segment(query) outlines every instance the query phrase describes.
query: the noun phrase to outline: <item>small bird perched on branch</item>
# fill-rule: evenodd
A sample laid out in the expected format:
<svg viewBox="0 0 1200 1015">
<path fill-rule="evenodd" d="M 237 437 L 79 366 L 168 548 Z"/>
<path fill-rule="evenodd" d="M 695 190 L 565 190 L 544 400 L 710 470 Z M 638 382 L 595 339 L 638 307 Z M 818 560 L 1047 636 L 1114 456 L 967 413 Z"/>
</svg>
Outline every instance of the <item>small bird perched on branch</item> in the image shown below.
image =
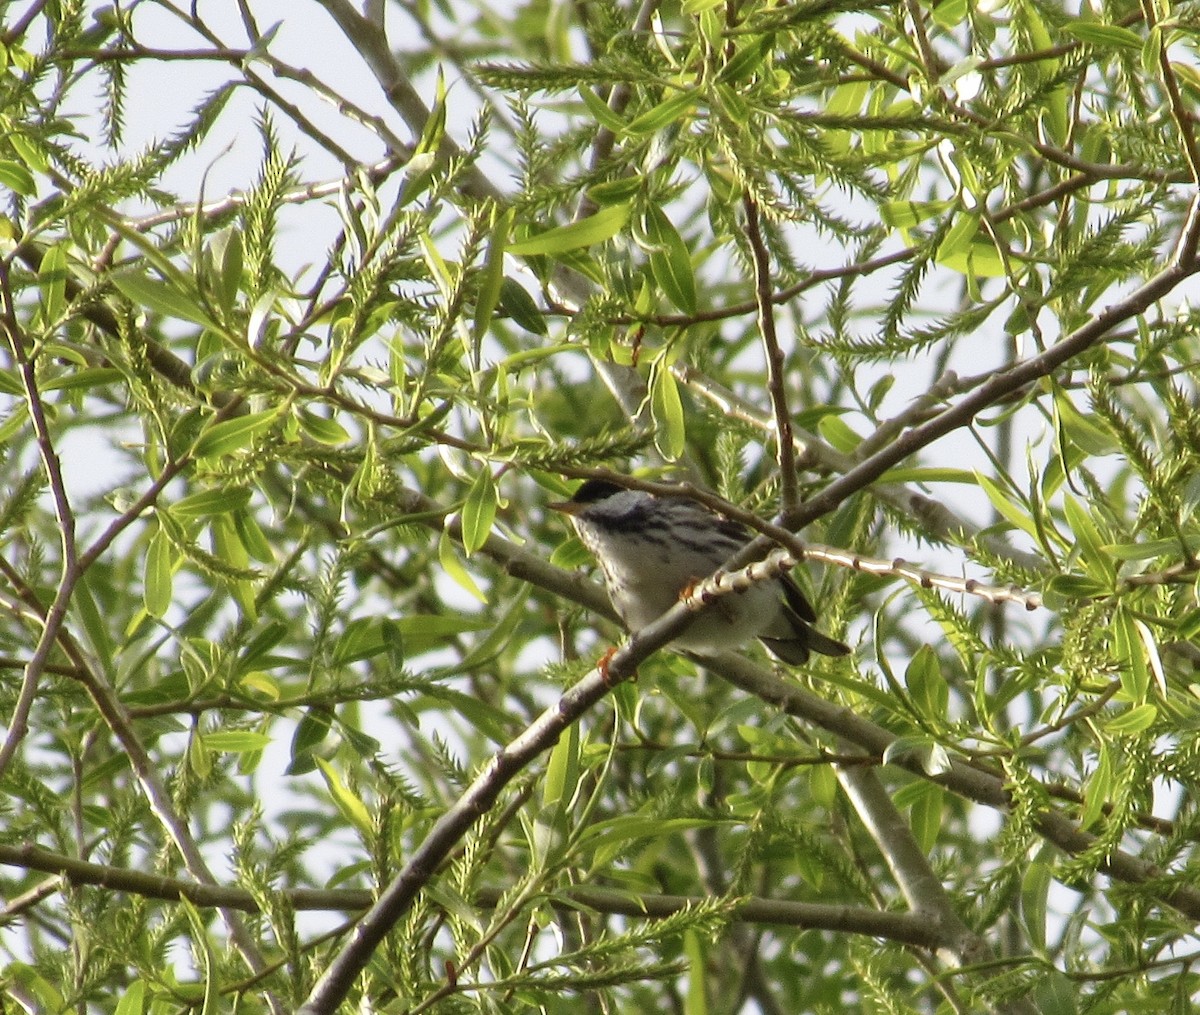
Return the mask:
<svg viewBox="0 0 1200 1015">
<path fill-rule="evenodd" d="M 627 627 L 633 632 L 651 623 L 673 606 L 693 585 L 709 577 L 750 540 L 750 533 L 741 526 L 686 498 L 660 497 L 603 480 L 587 479 L 569 499 L 548 506 L 569 516 L 579 537 L 600 564 L 611 601 Z M 737 648 L 757 636 L 778 659 L 795 666 L 805 662 L 812 651 L 832 657 L 849 653 L 850 647 L 815 630 L 816 613 L 794 581 L 787 575 L 753 584 L 745 590 L 722 597 L 697 615 L 671 644 L 703 656 Z"/>
</svg>

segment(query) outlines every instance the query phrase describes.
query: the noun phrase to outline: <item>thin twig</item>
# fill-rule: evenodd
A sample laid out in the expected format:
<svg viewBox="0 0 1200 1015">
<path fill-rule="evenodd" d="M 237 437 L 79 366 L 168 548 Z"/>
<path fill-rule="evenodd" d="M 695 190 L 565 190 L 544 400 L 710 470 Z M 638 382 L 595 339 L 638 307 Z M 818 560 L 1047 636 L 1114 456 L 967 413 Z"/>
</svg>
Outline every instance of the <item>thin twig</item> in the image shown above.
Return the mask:
<svg viewBox="0 0 1200 1015">
<path fill-rule="evenodd" d="M 1158 60 L 1173 119 L 1176 125 L 1194 184 L 1200 185 L 1200 150 L 1198 146 L 1194 127 L 1196 116 L 1183 100 L 1175 71 L 1167 51 L 1167 33 L 1160 32 L 1158 40 Z M 1157 27 L 1154 5 L 1150 0 L 1142 0 L 1141 7 L 1146 22 L 1152 29 Z"/>
<path fill-rule="evenodd" d="M 28 720 L 42 674 L 64 623 L 71 598 L 82 571 L 77 558 L 75 517 L 67 494 L 60 461 L 53 442 L 37 383 L 36 371 L 26 347 L 29 341 L 18 321 L 11 281 L 9 258 L 0 260 L 0 324 L 4 329 L 20 372 L 26 403 L 34 428 L 38 449 L 51 491 L 60 537 L 62 558 L 59 582 L 52 604 L 46 614 L 40 636 L 25 671 L 0 755 L 0 776 L 7 769 L 29 729 Z"/>
<path fill-rule="evenodd" d="M 781 485 L 781 509 L 784 514 L 790 513 L 798 504 L 799 495 L 793 431 L 784 378 L 786 361 L 778 340 L 772 295 L 770 256 L 761 233 L 759 208 L 752 195 L 747 191 L 743 196 L 743 207 L 746 219 L 746 231 L 754 268 L 754 285 L 759 323 L 768 375 L 767 386 L 774 416 L 777 459 Z"/>
</svg>

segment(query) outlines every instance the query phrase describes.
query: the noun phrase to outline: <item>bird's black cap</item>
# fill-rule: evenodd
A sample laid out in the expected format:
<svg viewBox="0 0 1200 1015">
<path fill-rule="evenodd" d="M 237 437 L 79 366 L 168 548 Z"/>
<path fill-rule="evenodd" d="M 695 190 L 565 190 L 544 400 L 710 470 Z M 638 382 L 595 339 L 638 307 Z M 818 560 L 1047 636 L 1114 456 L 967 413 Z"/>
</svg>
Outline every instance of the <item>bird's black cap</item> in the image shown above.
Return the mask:
<svg viewBox="0 0 1200 1015">
<path fill-rule="evenodd" d="M 599 502 L 621 492 L 624 488 L 607 480 L 599 479 L 588 479 L 575 491 L 571 498 L 571 502 L 575 504 L 587 504 Z"/>
</svg>

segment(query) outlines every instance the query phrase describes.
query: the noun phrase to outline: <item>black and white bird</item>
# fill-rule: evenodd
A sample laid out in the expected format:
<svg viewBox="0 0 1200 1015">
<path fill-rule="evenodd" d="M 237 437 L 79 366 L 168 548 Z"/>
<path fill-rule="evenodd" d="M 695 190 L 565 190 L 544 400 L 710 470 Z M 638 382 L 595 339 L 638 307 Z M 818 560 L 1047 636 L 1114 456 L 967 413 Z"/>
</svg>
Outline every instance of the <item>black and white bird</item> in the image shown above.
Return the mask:
<svg viewBox="0 0 1200 1015">
<path fill-rule="evenodd" d="M 741 526 L 686 498 L 660 497 L 603 480 L 587 479 L 569 500 L 549 505 L 569 516 L 580 539 L 600 564 L 611 601 L 628 629 L 635 631 L 651 623 L 672 607 L 689 587 L 709 577 L 750 540 L 750 533 Z M 782 661 L 795 665 L 805 662 L 812 651 L 832 657 L 849 653 L 850 647 L 815 630 L 816 613 L 794 581 L 786 576 L 753 584 L 747 590 L 723 596 L 696 616 L 671 644 L 703 656 L 738 648 L 756 636 Z"/>
</svg>

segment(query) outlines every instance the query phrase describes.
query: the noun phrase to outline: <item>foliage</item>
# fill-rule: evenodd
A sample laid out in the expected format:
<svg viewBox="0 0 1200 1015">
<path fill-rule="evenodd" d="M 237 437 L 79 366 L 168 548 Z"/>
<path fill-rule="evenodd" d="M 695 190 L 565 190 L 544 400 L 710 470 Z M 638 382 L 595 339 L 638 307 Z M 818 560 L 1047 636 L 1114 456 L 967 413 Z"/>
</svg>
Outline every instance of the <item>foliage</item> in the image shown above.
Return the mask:
<svg viewBox="0 0 1200 1015">
<path fill-rule="evenodd" d="M 266 4 L 9 4 L 0 15 L 0 233 L 0 539 L 3 927 L 0 987 L 25 1011 L 474 1011 L 1181 1011 L 1196 994 L 1200 758 L 1197 317 L 1187 301 L 1199 267 L 1196 7 L 1158 4 L 768 2 L 400 4 L 298 3 L 269 25 Z M 634 638 L 601 675 L 592 662 L 621 636 L 582 550 L 547 507 L 582 477 L 617 474 L 666 495 L 700 496 L 764 530 L 768 518 L 815 541 L 805 576 L 825 630 L 854 644 L 854 654 L 783 673 L 757 647 L 704 665 Z"/>
</svg>

